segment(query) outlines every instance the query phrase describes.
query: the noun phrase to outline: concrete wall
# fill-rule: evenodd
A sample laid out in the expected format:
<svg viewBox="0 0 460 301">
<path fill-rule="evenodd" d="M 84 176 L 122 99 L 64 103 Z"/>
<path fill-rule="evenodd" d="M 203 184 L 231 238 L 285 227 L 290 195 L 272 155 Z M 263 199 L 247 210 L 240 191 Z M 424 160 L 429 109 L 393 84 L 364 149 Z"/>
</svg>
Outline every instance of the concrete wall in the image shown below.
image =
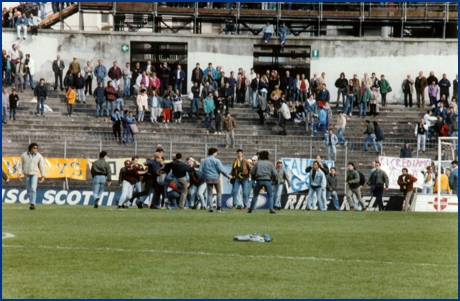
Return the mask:
<svg viewBox="0 0 460 301">
<path fill-rule="evenodd" d="M 121 53 L 121 44 L 128 44 L 132 41 L 188 42 L 188 79 L 197 61 L 204 69 L 210 61 L 215 67 L 220 65 L 225 72 L 236 71 L 241 67 L 248 71 L 253 65 L 253 44 L 262 43 L 258 37 L 248 36 L 233 36 L 166 34 L 111 32 L 98 32 L 84 33 L 74 31 L 40 30 L 38 39 L 17 40 L 14 32 L 9 29 L 2 29 L 2 48 L 8 50 L 15 43 L 19 44 L 24 54 L 30 53 L 35 62 L 36 78 L 44 77 L 47 82 L 54 83 L 54 76 L 50 66 L 58 53 L 67 65 L 75 54 L 82 65 L 89 59 L 95 66 L 98 59 L 102 58 L 106 66 L 111 67 L 112 61 L 117 60 L 121 66 L 130 60 L 130 53 Z M 400 39 L 363 38 L 365 39 L 326 37 L 316 38 L 288 36 L 288 43 L 294 43 L 298 45 L 310 45 L 312 50 L 320 50 L 320 59 L 310 61 L 311 74 L 326 72 L 326 82 L 331 94 L 331 99 L 336 100 L 337 93 L 334 83 L 341 72 L 345 72 L 348 79 L 355 73 L 361 78 L 365 72 L 369 73 L 384 74 L 395 92 L 389 93 L 388 102 L 402 101 L 401 83 L 409 73 L 413 78 L 422 70 L 427 76 L 430 71 L 434 71 L 437 77 L 441 78 L 442 73 L 447 73 L 447 77 L 452 81 L 457 73 L 458 59 L 458 40 Z"/>
</svg>

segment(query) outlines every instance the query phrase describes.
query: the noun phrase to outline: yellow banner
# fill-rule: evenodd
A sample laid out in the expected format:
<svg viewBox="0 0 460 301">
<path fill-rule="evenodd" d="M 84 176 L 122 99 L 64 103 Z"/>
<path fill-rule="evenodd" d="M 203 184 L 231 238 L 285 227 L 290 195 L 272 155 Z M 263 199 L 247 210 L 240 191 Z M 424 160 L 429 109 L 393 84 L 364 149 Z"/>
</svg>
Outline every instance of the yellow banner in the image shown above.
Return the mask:
<svg viewBox="0 0 460 301">
<path fill-rule="evenodd" d="M 86 176 L 87 160 L 83 159 L 71 158 L 67 159 L 61 158 L 45 158 L 46 174 L 46 178 L 68 178 L 78 180 L 86 180 Z M 20 164 L 20 157 L 2 157 L 2 169 L 7 173 L 8 177 L 13 178 L 17 178 Z"/>
</svg>

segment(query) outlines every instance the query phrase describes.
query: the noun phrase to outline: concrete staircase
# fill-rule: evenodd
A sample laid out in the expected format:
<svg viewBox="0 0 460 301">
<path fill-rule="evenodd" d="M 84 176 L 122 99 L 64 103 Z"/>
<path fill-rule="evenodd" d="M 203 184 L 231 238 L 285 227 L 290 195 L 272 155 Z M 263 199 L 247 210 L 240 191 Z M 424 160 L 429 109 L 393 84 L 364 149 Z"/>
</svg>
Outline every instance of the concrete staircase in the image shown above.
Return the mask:
<svg viewBox="0 0 460 301">
<path fill-rule="evenodd" d="M 235 149 L 225 149 L 226 140 L 224 135 L 207 134 L 203 125 L 204 117 L 183 117 L 181 124 L 150 124 L 148 111 L 142 123 L 138 124 L 140 132 L 136 136 L 137 146 L 118 145 L 113 139 L 111 123 L 103 118 L 96 118 L 94 97 L 86 95 L 86 104 L 75 104 L 73 117 L 67 116 L 65 97 L 65 92 L 58 90 L 54 92 L 52 86 L 46 103 L 54 112 L 45 112 L 46 117 L 36 116 L 36 103 L 29 103 L 33 98 L 33 91 L 29 88 L 19 94 L 20 100 L 16 121 L 9 120 L 7 124 L 3 124 L 2 139 L 2 156 L 18 156 L 27 149 L 29 142 L 37 142 L 40 146 L 40 153 L 47 157 L 88 158 L 97 158 L 100 149 L 108 151 L 110 157 L 130 157 L 135 154 L 141 157 L 151 157 L 158 146 L 164 147 L 166 160 L 170 158 L 177 152 L 181 152 L 184 157 L 192 156 L 196 159 L 206 156 L 207 148 L 216 146 L 219 150 L 219 157 L 223 163 L 232 163 L 235 156 Z M 276 126 L 276 118 L 269 118 L 265 126 L 259 125 L 258 113 L 248 105 L 236 105 L 230 111 L 238 124 L 235 132 L 236 147 L 244 149 L 246 157 L 251 158 L 258 150 L 268 150 L 272 161 L 285 157 L 312 158 L 318 153 L 327 159 L 327 149 L 323 144 L 321 134 L 316 138 L 311 137 L 311 132 L 306 132 L 304 124 L 288 123 L 286 136 L 279 135 L 280 128 Z M 416 140 L 413 135 L 415 124 L 424 113 L 423 109 L 414 108 L 408 109 L 401 106 L 380 107 L 380 114 L 376 117 L 366 117 L 372 121 L 378 121 L 386 138 L 383 151 L 386 156 L 399 156 L 399 151 L 405 141 L 409 141 L 413 149 L 416 149 Z M 338 146 L 336 164 L 340 180 L 344 175 L 346 162 L 353 161 L 364 174 L 369 175 L 370 162 L 378 158 L 371 146 L 368 152 L 363 152 L 364 119 L 355 116 L 348 120 L 345 136 L 349 143 L 347 149 Z M 91 189 L 91 177 L 88 171 L 88 180 L 84 181 L 69 180 L 69 188 L 74 189 Z M 430 141 L 427 146 L 427 152 L 418 155 L 434 159 L 436 154 L 435 143 Z M 125 99 L 125 109 L 136 111 L 135 99 L 133 97 Z M 62 180 L 48 180 L 46 186 L 51 187 L 62 188 Z M 184 98 L 183 105 L 184 112 L 189 113 L 190 101 Z M 12 181 L 10 186 L 23 187 L 20 182 Z M 339 186 L 343 191 L 343 181 L 339 181 Z M 331 124 L 335 123 L 336 116 L 334 107 L 334 119 Z M 119 189 L 116 186 L 110 189 Z"/>
</svg>

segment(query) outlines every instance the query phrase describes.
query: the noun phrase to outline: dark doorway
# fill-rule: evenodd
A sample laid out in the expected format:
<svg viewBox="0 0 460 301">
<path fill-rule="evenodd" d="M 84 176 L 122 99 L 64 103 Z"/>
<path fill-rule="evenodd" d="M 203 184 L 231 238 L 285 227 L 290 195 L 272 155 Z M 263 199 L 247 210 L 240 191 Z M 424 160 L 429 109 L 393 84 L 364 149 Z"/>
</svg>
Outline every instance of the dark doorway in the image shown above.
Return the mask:
<svg viewBox="0 0 460 301">
<path fill-rule="evenodd" d="M 188 47 L 188 43 L 175 43 L 155 41 L 148 41 L 144 42 L 131 42 L 131 65 L 134 66 L 138 61 L 144 70 L 148 60 L 151 60 L 152 64 L 155 68 L 158 76 L 159 77 L 160 64 L 167 62 L 171 70 L 169 81 L 170 86 L 174 86 L 173 79 L 173 75 L 178 65 L 181 65 L 182 70 L 187 74 L 187 67 Z M 188 81 L 184 80 L 182 88 L 182 93 L 188 90 Z"/>
</svg>

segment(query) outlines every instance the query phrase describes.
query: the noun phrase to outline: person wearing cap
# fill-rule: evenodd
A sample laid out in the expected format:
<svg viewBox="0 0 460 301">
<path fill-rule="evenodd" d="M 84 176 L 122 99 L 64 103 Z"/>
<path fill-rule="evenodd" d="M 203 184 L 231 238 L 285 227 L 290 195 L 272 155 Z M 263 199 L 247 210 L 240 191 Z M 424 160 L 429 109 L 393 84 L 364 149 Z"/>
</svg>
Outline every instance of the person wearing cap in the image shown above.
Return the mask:
<svg viewBox="0 0 460 301">
<path fill-rule="evenodd" d="M 278 160 L 276 165 L 277 179 L 273 188 L 274 202 L 275 202 L 274 206 L 275 210 L 281 210 L 281 197 L 286 181 L 287 183 L 289 188 L 291 186 L 290 179 L 289 175 L 288 174 L 283 167 L 283 165 L 282 160 Z"/>
<path fill-rule="evenodd" d="M 251 213 L 255 208 L 257 203 L 258 197 L 263 186 L 267 193 L 269 201 L 269 208 L 270 214 L 275 214 L 274 208 L 273 193 L 272 182 L 275 182 L 277 177 L 277 173 L 275 168 L 269 160 L 269 151 L 261 151 L 259 154 L 259 160 L 254 166 L 251 171 L 251 178 L 256 181 L 255 186 L 253 192 L 253 196 L 250 207 L 247 213 Z"/>
<path fill-rule="evenodd" d="M 224 212 L 221 207 L 222 199 L 222 188 L 220 182 L 220 177 L 221 173 L 224 177 L 231 179 L 234 178 L 226 172 L 220 160 L 216 158 L 218 151 L 218 149 L 212 147 L 208 151 L 208 156 L 201 164 L 199 171 L 206 183 L 207 189 L 207 197 L 209 208 L 209 212 L 213 213 L 213 190 L 215 187 L 217 194 L 217 212 L 222 213 Z"/>
<path fill-rule="evenodd" d="M 238 209 L 242 209 L 244 210 L 248 208 L 249 194 L 250 190 L 249 181 L 250 173 L 253 167 L 251 163 L 247 160 L 243 158 L 243 150 L 239 148 L 236 152 L 237 156 L 234 161 L 232 167 L 230 174 L 233 178 L 232 182 L 233 186 L 232 192 L 233 198 L 233 203 L 232 210 Z M 239 202 L 238 198 L 240 187 L 242 188 L 243 198 L 243 205 Z"/>
<path fill-rule="evenodd" d="M 94 202 L 94 208 L 98 208 L 100 199 L 102 195 L 105 185 L 110 186 L 111 184 L 111 177 L 112 173 L 110 165 L 106 161 L 107 155 L 107 151 L 101 151 L 99 155 L 99 159 L 92 164 L 91 170 L 91 174 L 93 178 L 92 184 L 93 186 L 93 191 L 92 198 Z"/>
<path fill-rule="evenodd" d="M 74 82 L 72 83 L 75 87 L 76 86 L 76 82 L 77 74 L 80 73 L 81 73 L 81 68 L 80 64 L 77 60 L 77 57 L 75 56 L 73 56 L 73 60 L 69 65 L 69 69 L 71 72 L 73 76 Z"/>
</svg>

